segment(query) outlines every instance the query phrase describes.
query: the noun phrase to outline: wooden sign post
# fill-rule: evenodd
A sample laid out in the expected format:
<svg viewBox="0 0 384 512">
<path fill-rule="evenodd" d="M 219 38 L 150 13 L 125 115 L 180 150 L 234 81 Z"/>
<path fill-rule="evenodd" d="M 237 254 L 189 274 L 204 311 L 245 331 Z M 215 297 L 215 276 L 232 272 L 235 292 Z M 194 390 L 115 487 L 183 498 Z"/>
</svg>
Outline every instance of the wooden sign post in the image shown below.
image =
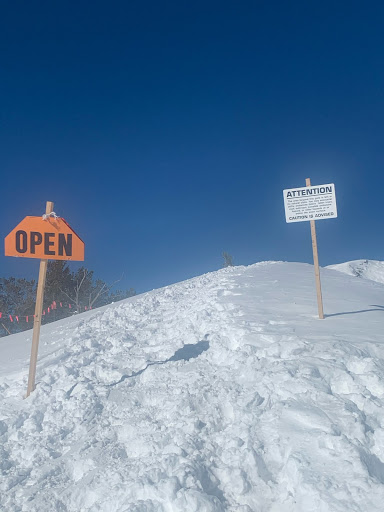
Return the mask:
<svg viewBox="0 0 384 512">
<path fill-rule="evenodd" d="M 29 373 L 26 397 L 28 397 L 35 388 L 35 380 L 38 350 L 40 331 L 43 307 L 44 293 L 47 269 L 48 261 L 47 259 L 41 259 L 40 264 L 38 282 L 36 299 L 32 341 L 30 361 Z M 46 215 L 52 214 L 53 210 L 54 202 L 46 202 Z"/>
<path fill-rule="evenodd" d="M 314 262 L 315 276 L 317 296 L 318 310 L 319 318 L 324 320 L 323 304 L 322 297 L 321 284 L 319 263 L 318 254 L 317 242 L 316 231 L 315 220 L 310 220 L 311 235 L 312 241 L 313 256 Z M 306 178 L 306 186 L 309 187 L 311 186 L 311 182 L 310 178 Z"/>
<path fill-rule="evenodd" d="M 320 274 L 316 233 L 315 220 L 329 219 L 337 217 L 337 212 L 335 190 L 334 184 L 330 184 L 315 186 L 311 186 L 311 179 L 306 178 L 306 187 L 291 189 L 287 189 L 283 191 L 286 220 L 287 223 L 310 221 L 314 264 L 319 318 L 324 319 Z"/>
<path fill-rule="evenodd" d="M 48 260 L 67 260 L 84 261 L 84 243 L 70 227 L 65 220 L 56 216 L 53 211 L 53 202 L 46 202 L 46 214 L 42 217 L 27 217 L 10 232 L 5 239 L 5 256 L 36 258 L 40 259 L 40 266 L 36 299 L 29 373 L 27 392 L 27 398 L 35 388 L 35 381 L 39 340 L 42 317 L 45 285 L 47 270 Z"/>
</svg>

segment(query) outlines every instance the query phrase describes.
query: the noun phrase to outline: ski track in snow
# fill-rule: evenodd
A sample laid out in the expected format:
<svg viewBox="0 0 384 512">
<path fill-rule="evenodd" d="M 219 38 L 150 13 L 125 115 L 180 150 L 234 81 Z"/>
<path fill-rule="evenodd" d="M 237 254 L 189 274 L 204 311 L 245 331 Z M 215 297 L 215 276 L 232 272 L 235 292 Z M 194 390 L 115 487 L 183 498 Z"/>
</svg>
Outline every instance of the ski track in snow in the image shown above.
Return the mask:
<svg viewBox="0 0 384 512">
<path fill-rule="evenodd" d="M 328 269 L 323 272 L 325 311 L 332 311 L 324 321 L 317 320 L 313 270 L 310 265 L 268 262 L 226 269 L 139 296 L 88 314 L 43 327 L 37 375 L 37 389 L 28 400 L 21 400 L 26 388 L 30 333 L 1 339 L 7 358 L 13 350 L 18 353 L 0 366 L 0 509 L 8 512 L 105 512 L 371 512 L 382 510 L 384 495 L 384 357 L 382 331 L 384 285 L 359 280 Z"/>
</svg>

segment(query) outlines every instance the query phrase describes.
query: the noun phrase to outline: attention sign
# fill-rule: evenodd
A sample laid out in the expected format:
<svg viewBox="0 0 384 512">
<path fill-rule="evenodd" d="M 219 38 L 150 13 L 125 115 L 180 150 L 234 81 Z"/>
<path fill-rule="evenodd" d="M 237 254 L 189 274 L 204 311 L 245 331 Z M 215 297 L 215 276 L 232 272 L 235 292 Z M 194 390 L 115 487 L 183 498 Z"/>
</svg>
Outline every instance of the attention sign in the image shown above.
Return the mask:
<svg viewBox="0 0 384 512">
<path fill-rule="evenodd" d="M 44 218 L 35 216 L 28 216 L 13 229 L 5 239 L 5 255 L 8 256 L 44 259 L 63 260 L 84 261 L 84 243 L 63 218 L 53 217 Z"/>
<path fill-rule="evenodd" d="M 287 189 L 283 191 L 286 220 L 287 223 L 335 218 L 337 217 L 337 212 L 335 190 L 334 184 L 321 185 L 305 187 L 293 189 Z"/>
</svg>

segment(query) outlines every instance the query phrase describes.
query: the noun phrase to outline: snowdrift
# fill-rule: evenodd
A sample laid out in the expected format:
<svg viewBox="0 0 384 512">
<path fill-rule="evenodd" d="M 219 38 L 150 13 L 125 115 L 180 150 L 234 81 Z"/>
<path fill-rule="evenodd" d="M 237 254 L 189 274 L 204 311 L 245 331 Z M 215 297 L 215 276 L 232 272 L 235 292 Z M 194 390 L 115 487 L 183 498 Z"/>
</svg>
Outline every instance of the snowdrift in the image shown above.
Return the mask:
<svg viewBox="0 0 384 512">
<path fill-rule="evenodd" d="M 303 264 L 266 262 L 250 266 L 225 269 L 42 327 L 36 391 L 24 401 L 31 336 L 30 332 L 0 339 L 0 510 L 8 512 L 97 512 L 301 512 L 381 512 L 384 498 L 384 346 L 383 341 L 384 285 L 325 269 L 321 271 L 326 319 L 318 321 L 313 266 Z"/>
<path fill-rule="evenodd" d="M 380 283 L 384 283 L 384 261 L 368 260 L 357 260 L 343 263 L 329 266 L 326 268 L 337 270 L 344 273 L 358 277 L 375 281 Z"/>
</svg>

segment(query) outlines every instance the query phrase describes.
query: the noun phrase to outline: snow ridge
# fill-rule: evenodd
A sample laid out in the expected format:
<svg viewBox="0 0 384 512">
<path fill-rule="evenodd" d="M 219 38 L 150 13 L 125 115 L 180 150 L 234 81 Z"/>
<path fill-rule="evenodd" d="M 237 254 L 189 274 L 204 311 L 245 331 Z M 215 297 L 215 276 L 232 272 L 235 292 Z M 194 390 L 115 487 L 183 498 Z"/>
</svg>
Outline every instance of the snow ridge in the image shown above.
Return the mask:
<svg viewBox="0 0 384 512">
<path fill-rule="evenodd" d="M 384 261 L 368 260 L 357 260 L 348 262 L 329 266 L 327 268 L 340 271 L 341 272 L 358 277 L 375 281 L 380 283 L 384 283 Z"/>
</svg>

